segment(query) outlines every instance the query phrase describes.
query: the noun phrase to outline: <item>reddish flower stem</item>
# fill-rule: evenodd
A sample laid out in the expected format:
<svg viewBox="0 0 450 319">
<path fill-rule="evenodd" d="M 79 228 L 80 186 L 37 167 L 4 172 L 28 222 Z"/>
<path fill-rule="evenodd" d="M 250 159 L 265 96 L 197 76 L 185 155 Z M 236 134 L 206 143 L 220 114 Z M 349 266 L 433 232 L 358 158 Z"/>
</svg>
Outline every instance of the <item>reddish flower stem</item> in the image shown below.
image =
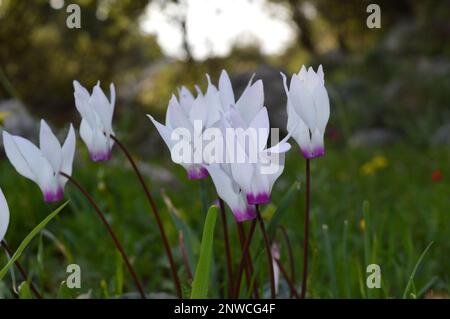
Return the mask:
<svg viewBox="0 0 450 319">
<path fill-rule="evenodd" d="M 248 289 L 250 289 L 251 281 L 251 275 L 253 272 L 253 265 L 250 256 L 247 256 L 247 258 L 245 266 L 245 273 L 247 285 Z M 242 223 L 237 222 L 237 224 L 239 239 L 241 247 L 241 252 L 243 252 L 245 243 L 246 241 L 246 236 Z M 254 298 L 258 299 L 260 298 L 259 296 L 257 280 L 255 279 L 253 283 L 253 294 Z"/>
<path fill-rule="evenodd" d="M 303 254 L 303 264 L 302 287 L 300 299 L 304 299 L 306 295 L 307 284 L 308 262 L 308 257 L 309 235 L 309 221 L 310 199 L 310 159 L 306 159 L 306 184 L 305 203 L 304 226 L 304 231 Z"/>
<path fill-rule="evenodd" d="M 257 219 L 254 219 L 251 224 L 249 232 L 242 250 L 242 254 L 239 265 L 234 289 L 234 295 L 233 293 L 234 298 L 238 298 L 239 296 L 240 289 L 242 278 L 243 272 L 248 258 L 249 260 L 249 249 L 250 245 L 256 226 Z"/>
<path fill-rule="evenodd" d="M 173 279 L 176 287 L 178 298 L 182 298 L 182 292 L 180 280 L 178 274 L 178 270 L 173 258 L 173 256 L 169 242 L 163 226 L 159 211 L 153 198 L 146 184 L 144 179 L 131 155 L 123 144 L 112 134 L 111 137 L 119 147 L 125 155 L 133 168 L 135 173 L 139 180 L 143 188 L 151 207 L 155 217 L 167 256 L 168 257 Z"/>
<path fill-rule="evenodd" d="M 260 229 L 263 235 L 268 264 L 268 268 L 270 280 L 271 298 L 274 299 L 276 298 L 276 294 L 275 283 L 273 267 L 273 261 L 272 257 L 270 241 L 266 231 L 264 222 L 261 216 L 259 208 L 259 205 L 256 205 L 257 217 L 258 222 L 260 226 Z"/>
<path fill-rule="evenodd" d="M 129 271 L 140 294 L 142 299 L 146 299 L 146 296 L 143 287 L 138 279 L 136 274 L 121 244 L 110 225 L 90 194 L 72 177 L 67 174 L 61 171 L 60 174 L 69 180 L 87 199 L 95 210 L 98 216 L 104 225 L 112 239 L 116 247 L 120 253 Z"/>
</svg>

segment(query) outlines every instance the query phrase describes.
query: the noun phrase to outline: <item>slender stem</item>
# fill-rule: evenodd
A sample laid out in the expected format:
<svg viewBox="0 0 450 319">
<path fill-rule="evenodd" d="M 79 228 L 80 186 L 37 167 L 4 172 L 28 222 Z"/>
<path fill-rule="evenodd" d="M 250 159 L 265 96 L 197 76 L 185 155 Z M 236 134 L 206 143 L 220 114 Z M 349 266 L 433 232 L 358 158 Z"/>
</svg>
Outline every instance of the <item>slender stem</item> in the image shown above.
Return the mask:
<svg viewBox="0 0 450 319">
<path fill-rule="evenodd" d="M 179 241 L 180 251 L 187 274 L 189 280 L 192 281 L 193 279 L 193 277 L 190 265 L 189 264 L 189 260 L 188 255 L 186 249 L 184 237 L 183 233 L 180 230 L 179 237 Z"/>
<path fill-rule="evenodd" d="M 250 289 L 251 283 L 251 275 L 253 272 L 253 268 L 252 261 L 248 254 L 247 254 L 246 258 L 245 269 L 246 280 L 248 289 Z M 245 251 L 244 250 L 244 246 L 246 241 L 246 237 L 244 229 L 242 223 L 238 222 L 237 223 L 237 224 L 239 239 L 241 247 L 241 252 Z M 257 280 L 255 279 L 253 283 L 253 292 L 254 298 L 259 299 L 259 296 Z"/>
<path fill-rule="evenodd" d="M 228 230 L 226 214 L 225 206 L 223 201 L 220 197 L 219 199 L 219 203 L 221 211 L 221 215 L 223 228 L 224 242 L 226 258 L 228 277 L 228 288 L 229 298 L 230 296 L 231 298 L 234 285 L 233 284 L 233 276 L 231 258 L 230 244 L 229 241 Z"/>
<path fill-rule="evenodd" d="M 88 200 L 94 209 L 109 233 L 116 247 L 121 254 L 122 258 L 124 261 L 129 271 L 142 298 L 142 299 L 146 299 L 145 293 L 139 280 L 138 279 L 136 274 L 121 244 L 110 225 L 90 194 L 73 178 L 67 174 L 63 172 L 59 173 L 68 179 Z"/>
<path fill-rule="evenodd" d="M 180 280 L 178 274 L 178 270 L 173 258 L 173 256 L 169 242 L 163 226 L 159 211 L 153 198 L 146 184 L 144 179 L 131 155 L 124 145 L 112 134 L 111 137 L 119 147 L 125 155 L 129 161 L 133 168 L 142 186 L 147 197 L 155 217 L 167 256 L 170 264 L 172 275 L 175 285 L 177 292 L 178 298 L 182 298 L 182 292 Z"/>
<path fill-rule="evenodd" d="M 238 298 L 242 279 L 243 271 L 245 267 L 247 259 L 249 259 L 249 249 L 250 245 L 256 226 L 256 219 L 254 219 L 251 224 L 249 232 L 244 245 L 243 247 L 242 254 L 239 265 L 236 279 L 234 295 L 235 298 Z"/>
<path fill-rule="evenodd" d="M 299 299 L 300 296 L 298 294 L 295 288 L 295 285 L 292 279 L 292 278 L 289 277 L 289 275 L 279 260 L 276 260 L 278 266 L 285 279 L 289 286 L 291 293 L 291 295 L 298 299 Z"/>
<path fill-rule="evenodd" d="M 25 281 L 28 282 L 28 275 L 27 273 L 18 260 L 16 260 L 15 263 L 16 266 Z M 42 296 L 34 285 L 32 281 L 30 279 L 29 284 L 29 286 L 32 291 L 38 299 L 42 299 L 43 297 Z M 12 251 L 7 244 L 5 240 L 2 240 L 0 243 L 3 248 L 11 259 L 13 255 Z"/>
<path fill-rule="evenodd" d="M 292 248 L 289 237 L 285 228 L 283 225 L 278 225 L 277 228 L 278 229 L 280 230 L 284 238 L 285 243 L 288 251 L 289 261 L 290 262 L 291 278 L 292 281 L 295 285 L 295 262 L 293 254 Z M 292 298 L 292 293 L 291 296 Z"/>
<path fill-rule="evenodd" d="M 304 226 L 304 232 L 303 255 L 304 253 L 303 260 L 303 271 L 302 282 L 301 299 L 304 299 L 306 295 L 307 284 L 308 262 L 308 257 L 309 235 L 309 221 L 310 199 L 310 159 L 306 159 L 306 184 L 305 203 Z"/>
<path fill-rule="evenodd" d="M 262 232 L 267 256 L 269 272 L 270 282 L 271 294 L 271 298 L 274 299 L 276 298 L 275 279 L 274 277 L 273 264 L 271 249 L 270 241 L 266 231 L 264 222 L 261 216 L 259 208 L 259 205 L 256 205 L 257 215 L 257 219 L 259 223 L 261 232 Z"/>
</svg>

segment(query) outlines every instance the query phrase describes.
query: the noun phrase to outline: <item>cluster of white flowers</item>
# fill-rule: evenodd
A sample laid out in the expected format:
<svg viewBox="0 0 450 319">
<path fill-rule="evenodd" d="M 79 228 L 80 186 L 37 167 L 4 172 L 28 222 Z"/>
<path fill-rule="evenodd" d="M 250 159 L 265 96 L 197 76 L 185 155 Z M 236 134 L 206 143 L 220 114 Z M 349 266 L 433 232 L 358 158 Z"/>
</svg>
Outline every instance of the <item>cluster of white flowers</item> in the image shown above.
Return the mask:
<svg viewBox="0 0 450 319">
<path fill-rule="evenodd" d="M 196 98 L 185 86 L 179 90 L 178 98 L 173 96 L 169 102 L 164 125 L 156 121 L 152 116 L 148 115 L 166 144 L 172 152 L 180 140 L 180 128 L 189 133 L 189 141 L 183 140 L 182 148 L 188 151 L 188 160 L 176 161 L 184 166 L 190 179 L 200 179 L 211 176 L 219 197 L 227 203 L 238 221 L 242 221 L 255 218 L 256 213 L 254 205 L 268 203 L 273 185 L 284 170 L 284 155 L 291 147 L 287 140 L 292 136 L 301 148 L 304 157 L 308 159 L 325 155 L 324 135 L 330 112 L 329 100 L 324 84 L 324 75 L 321 65 L 316 72 L 311 68 L 302 67 L 299 73 L 293 75 L 288 88 L 286 76 L 282 74 L 283 81 L 287 96 L 288 135 L 275 145 L 267 147 L 270 130 L 268 112 L 264 104 L 263 82 L 259 80 L 253 83 L 253 77 L 240 97 L 236 99 L 228 74 L 222 71 L 217 88 L 207 75 L 208 85 L 205 94 L 196 86 L 197 94 Z M 67 179 L 64 175 L 71 175 L 76 141 L 75 132 L 71 124 L 66 140 L 62 146 L 46 122 L 42 119 L 39 139 L 40 144 L 39 148 L 26 139 L 3 132 L 3 143 L 7 157 L 18 173 L 33 181 L 40 187 L 46 202 L 61 201 Z M 110 84 L 110 100 L 97 83 L 91 94 L 75 80 L 74 89 L 75 105 L 81 116 L 80 135 L 87 147 L 92 161 L 104 161 L 110 159 L 114 142 L 112 125 L 116 96 L 114 84 Z M 214 149 L 222 154 L 223 161 L 209 160 L 202 155 L 200 162 L 194 158 L 199 149 L 194 140 L 211 140 L 213 136 L 208 136 L 209 129 L 220 132 L 219 144 L 221 149 Z M 4 237 L 9 221 L 9 209 L 3 194 L 0 189 L 0 240 Z M 236 131 L 241 130 L 243 134 L 226 134 L 229 129 Z"/>
<path fill-rule="evenodd" d="M 292 136 L 299 145 L 305 158 L 309 159 L 324 155 L 324 134 L 329 115 L 329 100 L 324 84 L 324 73 L 320 65 L 316 74 L 312 68 L 302 67 L 299 73 L 293 75 L 288 89 L 286 76 L 282 75 L 287 97 L 287 109 L 288 117 L 287 130 L 289 134 L 277 144 L 266 148 L 270 130 L 268 111 L 264 104 L 263 84 L 261 80 L 252 83 L 252 78 L 237 102 L 227 71 L 222 71 L 219 81 L 218 87 L 212 84 L 209 75 L 206 94 L 196 87 L 197 94 L 195 98 L 187 88 L 181 87 L 178 100 L 175 95 L 170 100 L 166 115 L 165 124 L 158 123 L 152 116 L 148 115 L 171 152 L 172 159 L 183 166 L 191 179 L 202 179 L 210 175 L 216 188 L 218 195 L 227 203 L 238 221 L 242 221 L 255 218 L 256 214 L 254 205 L 268 203 L 273 185 L 284 170 L 284 155 L 291 147 L 287 140 Z M 211 154 L 200 153 L 199 147 L 204 143 L 196 143 L 197 139 L 201 141 L 209 140 L 214 146 L 215 159 L 210 159 Z M 180 149 L 185 156 L 180 156 L 181 160 L 174 160 Z M 196 154 L 200 154 L 200 161 L 196 158 Z M 228 135 L 230 128 L 233 133 Z M 210 133 L 219 131 L 219 134 Z"/>
</svg>

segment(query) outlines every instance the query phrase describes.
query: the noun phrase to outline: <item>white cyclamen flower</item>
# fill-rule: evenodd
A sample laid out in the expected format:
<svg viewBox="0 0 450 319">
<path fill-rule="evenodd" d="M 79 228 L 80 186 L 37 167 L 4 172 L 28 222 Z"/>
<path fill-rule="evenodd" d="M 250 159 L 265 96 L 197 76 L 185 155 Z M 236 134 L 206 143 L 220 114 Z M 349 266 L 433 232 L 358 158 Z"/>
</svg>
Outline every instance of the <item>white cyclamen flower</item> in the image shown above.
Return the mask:
<svg viewBox="0 0 450 319">
<path fill-rule="evenodd" d="M 36 147 L 33 143 L 21 137 L 12 135 L 3 130 L 3 141 L 6 155 L 18 173 L 38 184 L 44 196 L 45 202 L 54 202 L 62 199 L 64 187 L 68 180 L 60 174 L 62 172 L 70 176 L 72 172 L 72 167 L 75 150 L 75 133 L 71 124 L 66 140 L 62 146 L 45 121 L 41 119 L 40 134 L 40 148 Z"/>
<path fill-rule="evenodd" d="M 112 127 L 112 120 L 115 106 L 116 94 L 114 84 L 110 84 L 110 99 L 108 99 L 100 87 L 99 81 L 94 87 L 92 94 L 77 81 L 73 81 L 75 102 L 76 107 L 82 118 L 80 126 L 80 135 L 89 150 L 90 158 L 94 161 L 105 161 L 111 159 L 111 153 L 114 142 L 110 136 L 114 134 Z"/>
<path fill-rule="evenodd" d="M 270 128 L 267 110 L 264 106 L 251 121 L 248 126 L 231 127 L 235 129 L 244 129 L 248 134 L 234 134 L 236 139 L 225 141 L 233 145 L 226 145 L 228 160 L 230 163 L 232 176 L 234 180 L 240 187 L 246 196 L 247 201 L 250 205 L 270 203 L 270 196 L 272 188 L 275 182 L 282 173 L 284 168 L 285 153 L 292 147 L 287 142 L 288 136 L 277 144 L 271 147 L 266 149 Z M 246 121 L 240 117 L 238 112 L 230 115 L 235 123 L 243 123 Z M 247 140 L 249 136 L 253 140 Z"/>
<path fill-rule="evenodd" d="M 9 210 L 7 202 L 1 189 L 0 190 L 0 242 L 2 241 L 6 233 L 9 223 Z"/>
<path fill-rule="evenodd" d="M 313 158 L 325 155 L 324 136 L 326 127 L 330 114 L 330 104 L 328 95 L 324 83 L 324 74 L 321 64 L 316 73 L 310 66 L 308 70 L 303 66 L 298 74 L 292 76 L 289 88 L 288 89 L 286 76 L 282 74 L 284 86 L 287 96 L 287 109 L 288 117 L 287 130 L 297 142 L 300 147 L 305 158 Z"/>
<path fill-rule="evenodd" d="M 211 164 L 206 167 L 212 179 L 218 195 L 230 208 L 237 221 L 240 222 L 256 218 L 256 211 L 254 206 L 248 205 L 244 194 L 241 190 L 238 184 L 234 181 L 232 177 L 230 164 Z"/>
<path fill-rule="evenodd" d="M 164 125 L 155 120 L 151 115 L 147 115 L 155 126 L 164 141 L 171 152 L 173 161 L 183 166 L 187 171 L 189 179 L 201 179 L 207 177 L 208 173 L 203 163 L 201 149 L 197 150 L 195 147 L 195 143 L 194 139 L 202 138 L 203 131 L 218 121 L 220 116 L 216 108 L 216 112 L 212 112 L 208 104 L 218 99 L 217 90 L 210 86 L 204 96 L 198 88 L 198 94 L 195 99 L 187 88 L 182 87 L 179 93 L 179 100 L 174 94 L 169 102 Z M 186 153 L 182 154 L 183 160 L 175 157 L 179 154 L 175 152 L 175 146 L 181 139 L 184 144 Z M 200 158 L 196 158 L 196 151 L 200 152 Z M 217 102 L 212 104 L 217 106 Z"/>
</svg>

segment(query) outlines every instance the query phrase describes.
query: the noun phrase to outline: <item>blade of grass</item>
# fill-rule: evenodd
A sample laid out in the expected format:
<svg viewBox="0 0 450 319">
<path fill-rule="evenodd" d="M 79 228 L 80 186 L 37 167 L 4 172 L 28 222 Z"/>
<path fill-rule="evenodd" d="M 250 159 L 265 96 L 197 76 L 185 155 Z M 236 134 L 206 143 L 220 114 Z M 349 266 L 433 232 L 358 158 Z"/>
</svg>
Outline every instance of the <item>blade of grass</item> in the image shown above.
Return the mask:
<svg viewBox="0 0 450 319">
<path fill-rule="evenodd" d="M 21 255 L 27 246 L 31 241 L 54 217 L 58 215 L 58 214 L 69 202 L 67 201 L 55 210 L 45 218 L 27 235 L 18 248 L 14 254 L 5 266 L 1 269 L 0 274 L 0 281 L 5 276 L 9 269 L 14 263 Z"/>
<path fill-rule="evenodd" d="M 410 276 L 406 287 L 403 294 L 403 299 L 406 299 L 408 293 L 410 289 L 413 284 L 414 278 L 418 268 L 425 256 L 428 251 L 431 247 L 433 243 L 434 242 L 430 242 L 420 256 L 414 267 L 412 272 Z"/>
<path fill-rule="evenodd" d="M 205 222 L 203 232 L 201 244 L 200 249 L 200 254 L 194 277 L 193 283 L 192 284 L 191 299 L 197 299 L 206 298 L 208 294 L 208 287 L 210 282 L 213 248 L 214 233 L 215 229 L 216 221 L 218 213 L 218 207 L 214 206 L 211 206 L 208 211 Z"/>
</svg>

